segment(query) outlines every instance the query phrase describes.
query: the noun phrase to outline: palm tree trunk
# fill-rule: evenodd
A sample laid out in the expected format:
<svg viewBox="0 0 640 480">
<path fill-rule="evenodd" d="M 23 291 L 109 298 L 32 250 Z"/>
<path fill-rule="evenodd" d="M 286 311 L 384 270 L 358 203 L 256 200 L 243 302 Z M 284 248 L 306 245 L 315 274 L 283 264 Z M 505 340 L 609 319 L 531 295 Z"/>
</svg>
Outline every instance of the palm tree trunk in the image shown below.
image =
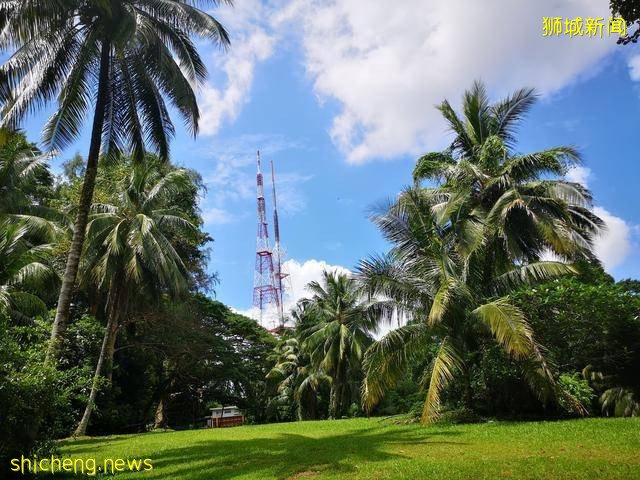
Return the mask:
<svg viewBox="0 0 640 480">
<path fill-rule="evenodd" d="M 67 326 L 71 301 L 76 280 L 79 262 L 85 237 L 85 232 L 93 196 L 98 165 L 109 85 L 110 77 L 110 58 L 111 46 L 109 41 L 103 41 L 101 52 L 98 93 L 94 115 L 89 151 L 82 189 L 75 222 L 72 241 L 67 260 L 57 306 L 56 314 L 52 329 L 51 336 L 45 359 L 46 366 L 56 359 L 59 352 L 59 348 Z"/>
<path fill-rule="evenodd" d="M 342 400 L 344 383 L 343 369 L 342 364 L 339 364 L 336 370 L 336 374 L 331 385 L 330 399 L 329 418 L 334 419 L 340 418 L 342 404 Z"/>
<path fill-rule="evenodd" d="M 98 385 L 104 364 L 113 360 L 113 347 L 115 344 L 115 338 L 117 334 L 119 313 L 118 310 L 120 302 L 118 300 L 118 293 L 114 291 L 114 295 L 109 303 L 108 320 L 101 349 L 94 375 L 90 395 L 83 416 L 74 433 L 76 437 L 85 435 L 92 412 L 95 406 L 95 400 L 97 395 Z"/>
</svg>

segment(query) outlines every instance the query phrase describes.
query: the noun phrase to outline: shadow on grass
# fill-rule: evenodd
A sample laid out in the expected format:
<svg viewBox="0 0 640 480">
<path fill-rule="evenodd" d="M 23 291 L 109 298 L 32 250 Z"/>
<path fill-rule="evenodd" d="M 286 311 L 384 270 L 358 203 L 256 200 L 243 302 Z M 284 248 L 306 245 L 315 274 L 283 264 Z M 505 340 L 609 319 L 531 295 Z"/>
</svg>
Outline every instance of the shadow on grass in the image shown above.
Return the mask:
<svg viewBox="0 0 640 480">
<path fill-rule="evenodd" d="M 316 438 L 299 434 L 289 433 L 251 439 L 211 439 L 150 453 L 153 461 L 153 471 L 144 473 L 143 478 L 174 478 L 194 480 L 223 480 L 245 475 L 257 478 L 276 478 L 283 479 L 313 476 L 317 473 L 342 474 L 357 471 L 359 464 L 408 458 L 401 453 L 394 452 L 394 446 L 425 444 L 444 444 L 459 443 L 445 437 L 458 435 L 456 431 L 428 431 L 417 435 L 415 429 L 401 427 L 393 430 L 364 429 Z"/>
<path fill-rule="evenodd" d="M 155 431 L 127 434 L 123 434 L 89 437 L 82 437 L 75 439 L 71 437 L 59 440 L 61 446 L 70 447 L 74 449 L 74 455 L 83 454 L 89 452 L 95 452 L 94 448 L 96 445 L 100 445 L 118 443 L 125 443 L 136 437 L 143 437 L 147 438 L 153 435 L 162 435 L 168 432 L 173 432 L 170 430 L 165 431 L 161 430 Z M 88 447 L 86 448 L 75 449 L 79 446 Z"/>
<path fill-rule="evenodd" d="M 350 432 L 345 434 L 315 438 L 297 434 L 283 434 L 269 438 L 260 438 L 253 440 L 213 440 L 164 451 L 154 461 L 154 470 L 159 473 L 170 469 L 172 477 L 198 480 L 213 479 L 220 480 L 229 479 L 242 475 L 252 475 L 258 478 L 269 477 L 288 478 L 300 473 L 311 476 L 316 472 L 324 472 L 334 474 L 342 474 L 355 471 L 359 463 L 384 461 L 394 458 L 405 458 L 400 454 L 388 451 L 388 447 L 393 444 L 442 443 L 426 438 L 417 439 L 409 428 L 395 431 L 363 430 Z M 434 431 L 430 436 L 443 434 Z"/>
</svg>

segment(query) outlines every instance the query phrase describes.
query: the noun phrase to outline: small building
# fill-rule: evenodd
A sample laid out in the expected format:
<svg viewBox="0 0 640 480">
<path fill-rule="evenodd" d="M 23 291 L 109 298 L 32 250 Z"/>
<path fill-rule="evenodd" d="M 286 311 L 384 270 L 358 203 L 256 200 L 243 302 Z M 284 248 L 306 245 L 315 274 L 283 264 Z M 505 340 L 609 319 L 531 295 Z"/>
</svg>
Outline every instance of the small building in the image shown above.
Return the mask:
<svg viewBox="0 0 640 480">
<path fill-rule="evenodd" d="M 207 420 L 207 426 L 210 428 L 215 428 L 228 427 L 242 425 L 245 419 L 244 416 L 237 406 L 224 406 L 224 407 L 211 408 L 211 415 Z"/>
</svg>

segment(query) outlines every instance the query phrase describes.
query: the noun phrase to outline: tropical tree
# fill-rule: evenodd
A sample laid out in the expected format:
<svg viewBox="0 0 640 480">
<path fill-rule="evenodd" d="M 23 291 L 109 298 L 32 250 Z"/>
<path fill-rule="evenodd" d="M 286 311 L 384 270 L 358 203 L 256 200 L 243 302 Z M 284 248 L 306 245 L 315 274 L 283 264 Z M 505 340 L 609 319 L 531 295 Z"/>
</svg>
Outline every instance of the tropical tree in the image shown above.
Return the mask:
<svg viewBox="0 0 640 480">
<path fill-rule="evenodd" d="M 58 278 L 51 265 L 52 241 L 57 228 L 54 222 L 43 217 L 54 218 L 55 212 L 43 204 L 51 192 L 52 179 L 47 166 L 48 156 L 44 155 L 21 133 L 2 129 L 0 133 L 0 311 L 10 314 L 12 318 L 24 321 L 28 318 L 38 315 L 46 316 L 48 312 L 46 302 L 51 300 L 51 294 L 56 292 Z"/>
<path fill-rule="evenodd" d="M 195 5 L 217 5 L 219 0 L 203 0 L 197 3 L 178 0 L 75 0 L 69 1 L 49 0 L 20 2 L 5 0 L 0 2 L 0 49 L 15 52 L 0 68 L 0 100 L 3 104 L 1 126 L 15 127 L 29 113 L 56 99 L 57 107 L 44 129 L 44 141 L 49 147 L 62 149 L 77 139 L 89 107 L 93 104 L 93 120 L 83 186 L 51 336 L 47 362 L 53 358 L 66 327 L 92 200 L 100 152 L 114 158 L 124 149 L 130 149 L 134 161 L 142 161 L 147 147 L 152 148 L 164 160 L 168 159 L 170 138 L 175 131 L 164 98 L 176 108 L 194 135 L 198 131 L 199 112 L 193 88 L 206 78 L 206 69 L 190 37 L 194 35 L 205 37 L 220 45 L 228 45 L 228 35 L 220 23 Z"/>
<path fill-rule="evenodd" d="M 30 238 L 30 230 L 27 224 L 20 223 L 0 222 L 0 313 L 7 313 L 14 319 L 21 322 L 38 315 L 47 316 L 48 312 L 46 300 L 48 300 L 46 292 L 55 292 L 59 279 L 55 271 L 51 266 L 51 252 L 54 247 L 50 244 L 33 244 Z"/>
<path fill-rule="evenodd" d="M 308 356 L 300 349 L 300 342 L 295 335 L 285 335 L 276 346 L 270 358 L 274 365 L 266 376 L 267 380 L 275 384 L 277 394 L 269 401 L 277 412 L 282 406 L 295 409 L 295 414 L 298 420 L 313 419 L 318 418 L 318 391 L 323 384 L 329 384 L 331 380 L 323 371 L 315 371 L 309 363 Z"/>
<path fill-rule="evenodd" d="M 52 183 L 52 178 L 48 168 L 48 161 L 51 155 L 42 153 L 34 144 L 29 142 L 23 133 L 6 130 L 0 130 L 0 222 L 21 223 L 29 228 L 30 233 L 44 240 L 51 240 L 57 229 L 56 225 L 52 220 L 59 219 L 58 213 L 47 207 L 43 202 Z"/>
<path fill-rule="evenodd" d="M 373 341 L 372 334 L 376 332 L 378 327 L 377 321 L 378 305 L 370 302 L 362 295 L 356 282 L 346 274 L 324 271 L 322 283 L 313 281 L 306 287 L 313 295 L 308 301 L 304 318 L 299 328 L 302 341 L 302 347 L 309 355 L 312 367 L 326 373 L 331 379 L 331 387 L 329 413 L 330 418 L 339 418 L 343 410 L 343 404 L 349 379 L 359 371 L 365 351 Z"/>
<path fill-rule="evenodd" d="M 573 261 L 585 258 L 595 260 L 592 252 L 593 240 L 603 227 L 603 223 L 592 211 L 592 199 L 590 193 L 584 186 L 557 178 L 566 174 L 569 167 L 581 161 L 578 152 L 572 147 L 560 146 L 537 152 L 525 154 L 514 153 L 517 129 L 522 119 L 535 102 L 536 96 L 532 89 L 522 89 L 496 104 L 490 104 L 485 88 L 481 83 L 475 82 L 471 89 L 464 94 L 463 101 L 464 118 L 461 119 L 446 100 L 438 107 L 455 136 L 451 146 L 443 152 L 428 153 L 419 159 L 414 171 L 414 182 L 427 179 L 437 182 L 437 188 L 432 191 L 436 201 L 434 207 L 437 222 L 441 225 L 451 222 L 466 253 L 483 255 L 489 251 L 491 255 L 486 269 L 502 273 L 514 263 L 534 263 L 551 253 L 564 260 Z M 528 270 L 533 274 L 534 266 Z"/>
<path fill-rule="evenodd" d="M 119 190 L 113 192 L 113 204 L 94 204 L 87 230 L 87 247 L 81 270 L 82 285 L 93 286 L 106 295 L 106 306 L 107 324 L 99 358 L 97 363 L 90 395 L 83 417 L 76 430 L 75 435 L 84 435 L 94 406 L 101 375 L 105 365 L 110 373 L 118 329 L 126 316 L 130 305 L 145 294 L 156 296 L 166 294 L 176 297 L 187 292 L 190 286 L 189 272 L 173 244 L 175 237 L 194 235 L 197 229 L 181 211 L 175 206 L 185 194 L 192 191 L 191 178 L 187 171 L 179 169 L 160 169 L 151 161 L 135 164 L 126 182 Z"/>
<path fill-rule="evenodd" d="M 564 174 L 568 165 L 578 160 L 578 153 L 570 147 L 558 147 L 536 153 L 521 155 L 513 153 L 516 127 L 536 99 L 533 90 L 523 89 L 497 104 L 490 104 L 483 86 L 477 82 L 463 97 L 464 120 L 460 118 L 446 100 L 439 108 L 455 135 L 452 145 L 446 151 L 427 154 L 419 159 L 414 172 L 416 186 L 403 192 L 396 202 L 388 204 L 372 215 L 373 220 L 393 246 L 389 254 L 361 262 L 359 276 L 372 298 L 391 300 L 382 311 L 383 317 L 405 318 L 409 324 L 391 332 L 370 348 L 365 361 L 366 377 L 363 393 L 364 407 L 370 410 L 404 373 L 409 363 L 428 354 L 429 346 L 437 345 L 436 354 L 424 376 L 424 385 L 428 388 L 422 419 L 427 423 L 438 418 L 442 390 L 456 375 L 468 372 L 464 362 L 465 354 L 478 348 L 478 340 L 488 335 L 500 344 L 509 355 L 520 363 L 535 392 L 545 401 L 567 393 L 558 390 L 553 374 L 533 336 L 533 332 L 523 313 L 509 301 L 507 294 L 516 287 L 574 272 L 574 268 L 563 261 L 541 261 L 550 252 L 566 261 L 592 257 L 592 242 L 603 223 L 591 211 L 591 196 L 581 185 L 546 177 Z M 423 178 L 436 182 L 435 187 L 420 187 Z M 470 400 L 471 393 L 467 375 L 466 400 Z M 580 409 L 570 398 L 566 401 Z"/>
</svg>

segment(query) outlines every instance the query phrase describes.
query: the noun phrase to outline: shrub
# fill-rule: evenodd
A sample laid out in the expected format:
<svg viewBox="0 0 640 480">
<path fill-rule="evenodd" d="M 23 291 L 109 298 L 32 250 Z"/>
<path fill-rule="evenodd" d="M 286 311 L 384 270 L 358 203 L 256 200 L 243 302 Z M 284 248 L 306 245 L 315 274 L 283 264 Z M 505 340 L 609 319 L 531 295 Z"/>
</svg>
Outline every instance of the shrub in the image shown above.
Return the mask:
<svg viewBox="0 0 640 480">
<path fill-rule="evenodd" d="M 561 374 L 557 382 L 558 388 L 562 391 L 568 394 L 583 405 L 591 413 L 591 408 L 595 395 L 593 390 L 585 379 L 578 373 L 572 374 Z M 572 407 L 563 396 L 559 396 L 558 401 L 560 406 L 564 411 L 569 413 L 573 411 Z"/>
</svg>

